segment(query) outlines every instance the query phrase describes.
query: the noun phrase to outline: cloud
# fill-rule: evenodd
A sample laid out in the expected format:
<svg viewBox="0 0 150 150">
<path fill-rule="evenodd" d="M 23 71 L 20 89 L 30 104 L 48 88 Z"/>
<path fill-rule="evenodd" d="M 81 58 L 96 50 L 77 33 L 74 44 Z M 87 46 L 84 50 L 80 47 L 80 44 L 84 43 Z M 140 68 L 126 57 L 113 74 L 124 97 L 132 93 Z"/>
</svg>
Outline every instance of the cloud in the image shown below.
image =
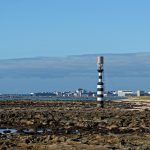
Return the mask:
<svg viewBox="0 0 150 150">
<path fill-rule="evenodd" d="M 96 65 L 96 58 L 99 54 L 91 55 L 82 55 L 63 57 L 45 57 L 14 59 L 10 59 L 0 60 L 0 78 L 48 78 L 79 77 L 83 77 L 87 76 L 91 77 L 95 77 L 97 76 Z M 102 54 L 105 58 L 105 72 L 106 76 L 111 77 L 146 77 L 150 76 L 150 53 L 135 53 L 133 54 Z"/>
</svg>

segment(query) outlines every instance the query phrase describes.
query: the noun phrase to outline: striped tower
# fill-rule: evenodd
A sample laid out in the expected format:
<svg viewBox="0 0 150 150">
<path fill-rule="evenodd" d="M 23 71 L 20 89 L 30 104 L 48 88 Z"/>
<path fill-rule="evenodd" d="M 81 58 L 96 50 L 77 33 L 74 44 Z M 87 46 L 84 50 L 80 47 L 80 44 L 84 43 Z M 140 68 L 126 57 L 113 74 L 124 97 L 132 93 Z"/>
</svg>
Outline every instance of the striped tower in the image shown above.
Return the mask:
<svg viewBox="0 0 150 150">
<path fill-rule="evenodd" d="M 97 89 L 97 96 L 98 106 L 101 106 L 102 109 L 104 106 L 104 99 L 103 101 L 104 93 L 104 88 L 103 77 L 103 73 L 104 69 L 103 71 L 104 58 L 102 56 L 98 56 L 97 59 L 97 65 L 98 69 L 97 67 L 98 74 L 98 78 Z"/>
</svg>

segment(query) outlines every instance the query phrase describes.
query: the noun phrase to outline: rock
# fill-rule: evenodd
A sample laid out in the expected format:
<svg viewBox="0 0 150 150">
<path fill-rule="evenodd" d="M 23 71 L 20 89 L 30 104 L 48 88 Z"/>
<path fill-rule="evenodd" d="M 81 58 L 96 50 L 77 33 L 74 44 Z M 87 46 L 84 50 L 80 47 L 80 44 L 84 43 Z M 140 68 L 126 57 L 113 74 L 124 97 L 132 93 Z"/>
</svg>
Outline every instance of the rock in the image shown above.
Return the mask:
<svg viewBox="0 0 150 150">
<path fill-rule="evenodd" d="M 1 147 L 1 150 L 7 150 L 7 146 L 5 142 L 4 142 Z"/>
<path fill-rule="evenodd" d="M 85 138 L 84 137 L 81 141 L 82 144 L 88 144 L 90 142 Z"/>
<path fill-rule="evenodd" d="M 139 150 L 144 149 L 150 146 L 149 142 L 150 136 L 150 110 L 144 110 L 141 111 L 137 110 L 128 110 L 135 107 L 138 104 L 131 102 L 110 102 L 106 104 L 104 109 L 96 109 L 97 101 L 31 101 L 24 101 L 21 100 L 17 101 L 0 101 L 0 126 L 5 128 L 14 128 L 18 130 L 18 133 L 4 134 L 0 134 L 0 140 L 1 146 L 4 142 L 8 141 L 8 145 L 5 144 L 7 149 L 11 148 L 11 143 L 16 143 L 19 147 L 15 146 L 13 147 L 20 149 L 26 149 L 26 147 L 31 148 L 32 145 L 34 150 L 39 148 L 44 149 L 46 144 L 47 147 L 53 145 L 60 145 L 59 150 L 62 145 L 69 145 L 70 149 L 79 145 L 84 146 L 88 149 L 98 147 L 107 147 L 110 149 L 135 149 Z M 122 138 L 125 142 L 123 144 Z"/>
<path fill-rule="evenodd" d="M 109 131 L 112 133 L 116 134 L 120 134 L 120 130 L 117 126 L 116 128 L 113 128 Z"/>
</svg>

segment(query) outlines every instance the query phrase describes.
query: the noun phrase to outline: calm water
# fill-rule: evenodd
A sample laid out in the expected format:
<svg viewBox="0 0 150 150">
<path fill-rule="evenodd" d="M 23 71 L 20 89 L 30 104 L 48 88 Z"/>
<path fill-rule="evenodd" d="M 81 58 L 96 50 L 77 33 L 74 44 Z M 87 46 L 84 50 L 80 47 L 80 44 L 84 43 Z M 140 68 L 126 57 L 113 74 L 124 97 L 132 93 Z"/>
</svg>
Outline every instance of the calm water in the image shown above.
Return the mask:
<svg viewBox="0 0 150 150">
<path fill-rule="evenodd" d="M 27 97 L 0 97 L 0 100 L 96 100 L 96 97 L 31 97 L 25 96 Z M 119 100 L 124 99 L 126 98 L 120 97 L 105 97 L 105 100 Z"/>
<path fill-rule="evenodd" d="M 18 131 L 15 129 L 4 128 L 0 128 L 0 132 L 1 134 L 5 134 L 16 133 Z"/>
</svg>

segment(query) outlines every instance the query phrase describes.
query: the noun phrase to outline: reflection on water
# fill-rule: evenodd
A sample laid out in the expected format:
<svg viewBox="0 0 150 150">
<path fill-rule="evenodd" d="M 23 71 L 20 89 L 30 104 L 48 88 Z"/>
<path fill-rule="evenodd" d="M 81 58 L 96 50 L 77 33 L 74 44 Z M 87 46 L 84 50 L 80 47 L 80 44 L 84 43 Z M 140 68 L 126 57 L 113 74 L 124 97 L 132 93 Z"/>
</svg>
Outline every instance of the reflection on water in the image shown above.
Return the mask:
<svg viewBox="0 0 150 150">
<path fill-rule="evenodd" d="M 16 133 L 18 131 L 16 129 L 4 128 L 0 128 L 0 132 L 1 134 L 5 134 Z"/>
<path fill-rule="evenodd" d="M 17 131 L 16 129 L 12 128 L 0 128 L 0 134 L 8 134 L 19 133 L 32 135 L 35 134 L 42 134 L 47 133 L 51 134 L 52 133 L 52 129 L 48 128 L 41 128 L 34 130 L 36 129 L 29 129 L 19 130 Z M 81 132 L 78 130 L 67 130 L 65 129 L 61 130 L 63 129 L 58 129 L 57 133 L 60 134 L 69 133 L 74 134 L 78 134 Z"/>
</svg>

